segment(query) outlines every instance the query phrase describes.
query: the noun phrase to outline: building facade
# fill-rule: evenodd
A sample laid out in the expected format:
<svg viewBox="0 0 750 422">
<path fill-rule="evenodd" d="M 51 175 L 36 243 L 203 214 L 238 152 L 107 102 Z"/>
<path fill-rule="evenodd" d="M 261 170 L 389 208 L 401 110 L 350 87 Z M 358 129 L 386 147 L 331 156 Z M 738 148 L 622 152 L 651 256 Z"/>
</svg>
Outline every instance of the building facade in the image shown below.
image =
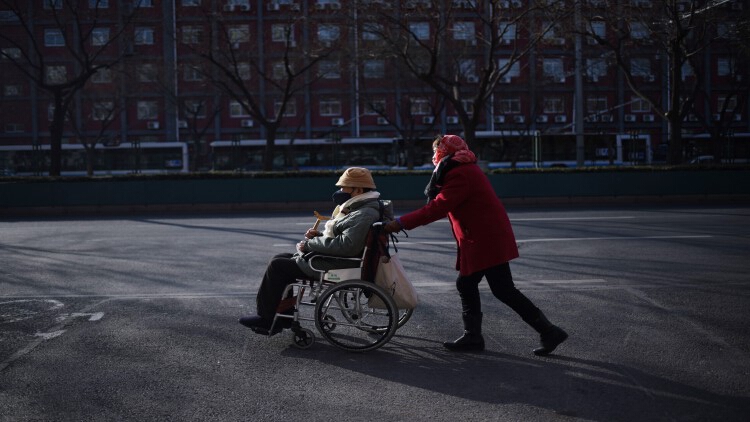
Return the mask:
<svg viewBox="0 0 750 422">
<path fill-rule="evenodd" d="M 185 0 L 31 0 L 0 11 L 0 74 L 3 80 L 0 101 L 0 145 L 6 152 L 0 166 L 30 172 L 34 154 L 8 151 L 44 151 L 54 137 L 55 110 L 66 109 L 60 134 L 64 151 L 83 146 L 143 148 L 182 142 L 191 153 L 145 167 L 171 166 L 182 169 L 260 169 L 268 138 L 274 139 L 273 168 L 333 167 L 349 164 L 398 166 L 427 164 L 430 151 L 421 143 L 436 133 L 463 133 L 469 121 L 480 157 L 496 166 L 529 162 L 567 165 L 665 161 L 672 130 L 681 131 L 681 155 L 686 161 L 705 154 L 730 160 L 748 159 L 748 52 L 741 47 L 747 20 L 747 1 L 589 0 L 576 6 L 569 2 L 548 0 L 478 1 Z M 63 166 L 81 167 L 84 148 Z"/>
</svg>

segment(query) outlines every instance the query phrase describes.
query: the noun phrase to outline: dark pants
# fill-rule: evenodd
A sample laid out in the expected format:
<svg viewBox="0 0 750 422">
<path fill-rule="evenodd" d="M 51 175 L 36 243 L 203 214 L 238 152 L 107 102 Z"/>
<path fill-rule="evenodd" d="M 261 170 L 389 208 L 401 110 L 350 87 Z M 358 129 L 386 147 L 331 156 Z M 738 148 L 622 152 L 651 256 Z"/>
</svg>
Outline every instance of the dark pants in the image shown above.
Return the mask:
<svg viewBox="0 0 750 422">
<path fill-rule="evenodd" d="M 511 308 L 526 322 L 534 321 L 539 317 L 540 311 L 533 303 L 514 286 L 509 264 L 505 263 L 465 276 L 459 276 L 456 281 L 456 286 L 461 299 L 463 314 L 477 314 L 481 312 L 481 301 L 478 286 L 482 278 L 486 278 L 493 295 Z"/>
<path fill-rule="evenodd" d="M 269 263 L 263 278 L 258 292 L 256 301 L 257 305 L 257 314 L 263 318 L 271 321 L 276 314 L 276 310 L 281 300 L 285 288 L 300 278 L 309 278 L 298 266 L 290 253 L 285 253 L 274 256 Z"/>
</svg>

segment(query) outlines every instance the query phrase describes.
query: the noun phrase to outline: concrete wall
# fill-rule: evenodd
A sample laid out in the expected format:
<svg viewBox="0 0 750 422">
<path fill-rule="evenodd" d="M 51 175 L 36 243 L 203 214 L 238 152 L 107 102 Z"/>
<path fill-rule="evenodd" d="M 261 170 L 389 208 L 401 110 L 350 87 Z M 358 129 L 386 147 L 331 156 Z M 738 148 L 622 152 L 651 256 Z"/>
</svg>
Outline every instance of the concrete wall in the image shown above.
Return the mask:
<svg viewBox="0 0 750 422">
<path fill-rule="evenodd" d="M 337 177 L 332 176 L 269 178 L 236 177 L 218 178 L 116 178 L 73 180 L 62 179 L 45 181 L 0 181 L 0 214 L 22 214 L 27 211 L 91 211 L 111 209 L 196 209 L 284 208 L 282 204 L 316 203 L 329 204 Z M 519 201 L 582 199 L 593 201 L 635 197 L 644 199 L 666 197 L 750 197 L 750 170 L 737 169 L 733 170 L 615 171 L 571 172 L 523 172 L 494 174 L 488 175 L 498 195 L 506 202 Z M 377 185 L 384 198 L 402 201 L 424 201 L 423 191 L 430 174 L 419 173 L 412 175 L 375 175 Z"/>
</svg>

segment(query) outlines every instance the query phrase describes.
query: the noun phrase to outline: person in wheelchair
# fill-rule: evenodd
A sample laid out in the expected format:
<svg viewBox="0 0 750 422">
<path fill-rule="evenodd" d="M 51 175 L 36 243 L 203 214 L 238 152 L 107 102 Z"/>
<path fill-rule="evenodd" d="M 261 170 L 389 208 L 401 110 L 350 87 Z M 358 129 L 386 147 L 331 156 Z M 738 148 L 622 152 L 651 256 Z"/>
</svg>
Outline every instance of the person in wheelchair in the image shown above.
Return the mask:
<svg viewBox="0 0 750 422">
<path fill-rule="evenodd" d="M 308 261 L 312 253 L 345 258 L 358 257 L 362 255 L 370 228 L 373 223 L 382 220 L 388 221 L 393 219 L 393 207 L 390 201 L 380 200 L 371 172 L 366 168 L 352 167 L 345 170 L 336 184 L 340 189 L 333 193 L 333 200 L 337 205 L 332 214 L 332 219 L 327 221 L 323 231 L 309 229 L 305 234 L 305 239 L 298 243 L 296 253 L 284 253 L 274 256 L 268 264 L 257 294 L 255 315 L 241 317 L 238 322 L 260 334 L 276 334 L 283 329 L 291 326 L 292 320 L 288 318 L 279 318 L 271 331 L 271 327 L 285 288 L 299 279 L 317 280 L 320 273 L 312 269 Z M 350 260 L 316 259 L 315 268 L 323 270 L 358 267 L 360 262 Z M 283 312 L 292 313 L 292 308 Z"/>
</svg>

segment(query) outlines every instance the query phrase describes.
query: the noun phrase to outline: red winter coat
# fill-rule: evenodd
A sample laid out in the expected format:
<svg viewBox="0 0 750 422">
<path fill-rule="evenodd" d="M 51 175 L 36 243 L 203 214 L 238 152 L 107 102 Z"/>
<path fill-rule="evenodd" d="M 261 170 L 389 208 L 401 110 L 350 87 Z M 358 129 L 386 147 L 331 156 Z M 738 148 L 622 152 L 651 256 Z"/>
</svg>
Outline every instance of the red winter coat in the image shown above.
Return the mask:
<svg viewBox="0 0 750 422">
<path fill-rule="evenodd" d="M 505 209 L 484 173 L 476 164 L 464 164 L 451 169 L 444 177 L 442 189 L 436 198 L 420 209 L 399 217 L 403 228 L 409 229 L 428 224 L 448 216 L 458 248 L 456 267 L 462 277 L 509 261 L 519 256 L 517 246 L 510 222 Z"/>
</svg>

